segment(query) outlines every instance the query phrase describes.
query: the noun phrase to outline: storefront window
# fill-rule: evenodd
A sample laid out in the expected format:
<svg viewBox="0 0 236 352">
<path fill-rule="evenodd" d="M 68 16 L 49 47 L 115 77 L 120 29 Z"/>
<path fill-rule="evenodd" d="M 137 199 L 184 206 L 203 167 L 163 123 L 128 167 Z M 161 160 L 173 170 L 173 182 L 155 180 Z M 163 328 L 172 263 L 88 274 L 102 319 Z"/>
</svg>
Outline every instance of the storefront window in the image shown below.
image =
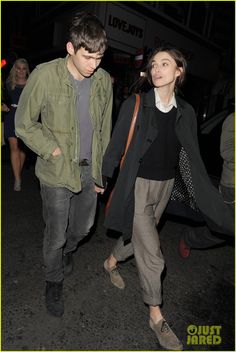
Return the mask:
<svg viewBox="0 0 236 352">
<path fill-rule="evenodd" d="M 189 2 L 159 2 L 159 6 L 158 9 L 173 19 L 183 24 L 185 24 L 187 21 L 188 14 L 189 8 Z"/>
<path fill-rule="evenodd" d="M 192 2 L 191 15 L 189 25 L 190 28 L 196 32 L 200 34 L 204 34 L 206 18 L 207 14 L 207 10 L 205 2 L 200 2 L 196 1 L 198 2 Z"/>
</svg>

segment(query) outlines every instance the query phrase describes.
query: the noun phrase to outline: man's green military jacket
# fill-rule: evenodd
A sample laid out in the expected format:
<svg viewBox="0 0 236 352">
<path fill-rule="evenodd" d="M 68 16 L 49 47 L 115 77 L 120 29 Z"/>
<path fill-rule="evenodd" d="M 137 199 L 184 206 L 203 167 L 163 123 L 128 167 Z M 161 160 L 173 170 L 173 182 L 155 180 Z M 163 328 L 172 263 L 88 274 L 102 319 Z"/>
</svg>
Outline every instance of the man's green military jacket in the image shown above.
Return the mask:
<svg viewBox="0 0 236 352">
<path fill-rule="evenodd" d="M 80 144 L 79 137 L 79 130 L 77 114 L 76 94 L 71 81 L 69 72 L 67 68 L 68 57 L 54 60 L 50 62 L 39 65 L 31 74 L 21 95 L 16 113 L 15 120 L 16 134 L 23 140 L 26 145 L 38 155 L 36 165 L 36 174 L 40 182 L 50 186 L 59 187 L 65 187 L 74 192 L 79 192 L 81 189 L 80 168 L 78 162 Z M 101 168 L 103 156 L 110 138 L 111 126 L 112 104 L 112 86 L 110 76 L 107 72 L 100 68 L 91 76 L 91 85 L 89 105 L 89 109 L 93 128 L 92 151 L 92 173 L 95 184 L 102 186 L 102 181 Z M 52 152 L 58 147 L 62 150 L 62 154 L 58 156 L 52 156 Z"/>
</svg>

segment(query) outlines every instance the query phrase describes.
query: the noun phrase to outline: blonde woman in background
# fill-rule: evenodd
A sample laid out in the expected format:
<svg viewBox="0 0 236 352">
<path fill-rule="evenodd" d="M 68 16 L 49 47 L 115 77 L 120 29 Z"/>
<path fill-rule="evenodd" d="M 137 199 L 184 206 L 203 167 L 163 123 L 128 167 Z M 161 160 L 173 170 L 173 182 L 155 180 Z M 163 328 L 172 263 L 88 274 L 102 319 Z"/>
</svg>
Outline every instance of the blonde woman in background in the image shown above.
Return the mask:
<svg viewBox="0 0 236 352">
<path fill-rule="evenodd" d="M 22 171 L 25 160 L 25 153 L 22 147 L 22 144 L 15 134 L 15 114 L 20 96 L 25 86 L 28 77 L 30 73 L 29 68 L 28 62 L 23 58 L 18 58 L 15 62 L 12 68 L 6 81 L 6 92 L 8 97 L 7 108 L 4 119 L 4 130 L 5 138 L 8 139 L 10 148 L 10 155 L 12 167 L 15 179 L 14 186 L 14 191 L 21 191 L 21 179 Z"/>
</svg>

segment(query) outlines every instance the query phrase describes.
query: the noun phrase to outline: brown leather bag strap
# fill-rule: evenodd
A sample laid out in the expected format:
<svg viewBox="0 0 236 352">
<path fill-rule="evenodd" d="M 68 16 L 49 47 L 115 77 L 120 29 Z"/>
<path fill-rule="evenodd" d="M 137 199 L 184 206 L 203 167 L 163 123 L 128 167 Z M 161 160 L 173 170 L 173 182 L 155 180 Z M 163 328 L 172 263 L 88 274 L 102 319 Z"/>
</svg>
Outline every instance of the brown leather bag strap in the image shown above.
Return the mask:
<svg viewBox="0 0 236 352">
<path fill-rule="evenodd" d="M 120 162 L 120 169 L 121 169 L 125 159 L 130 143 L 132 139 L 136 122 L 140 104 L 140 96 L 139 94 L 135 94 L 136 98 L 136 101 L 132 119 L 128 136 L 124 153 Z M 114 188 L 113 189 L 109 196 L 108 200 L 106 204 L 105 210 L 105 214 L 106 216 L 109 209 L 111 201 L 113 196 Z"/>
<path fill-rule="evenodd" d="M 135 126 L 139 109 L 140 103 L 140 95 L 135 93 L 136 101 L 134 109 L 133 116 L 131 121 L 130 128 L 128 136 L 124 153 L 120 162 L 120 169 L 122 168 L 125 158 L 126 155 L 131 141 L 133 136 Z"/>
</svg>

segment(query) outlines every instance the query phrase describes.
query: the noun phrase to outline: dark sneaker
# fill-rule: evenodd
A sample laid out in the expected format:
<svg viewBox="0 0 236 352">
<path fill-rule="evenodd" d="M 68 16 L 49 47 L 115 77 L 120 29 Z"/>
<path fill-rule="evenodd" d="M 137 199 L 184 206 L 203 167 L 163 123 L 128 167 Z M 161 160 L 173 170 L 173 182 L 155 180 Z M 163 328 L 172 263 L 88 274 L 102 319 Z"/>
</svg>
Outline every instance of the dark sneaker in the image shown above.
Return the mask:
<svg viewBox="0 0 236 352">
<path fill-rule="evenodd" d="M 72 252 L 67 252 L 69 253 L 63 254 L 63 263 L 64 275 L 66 276 L 70 276 L 68 275 L 72 274 L 73 270 L 73 261 Z"/>
<path fill-rule="evenodd" d="M 110 279 L 113 285 L 120 289 L 124 289 L 125 288 L 125 284 L 117 268 L 118 267 L 115 267 L 109 268 L 107 261 L 108 260 L 105 260 L 104 265 L 104 269 L 109 273 L 110 277 Z"/>
<path fill-rule="evenodd" d="M 59 282 L 54 282 L 46 281 L 46 307 L 48 312 L 52 315 L 57 317 L 61 317 L 63 315 L 64 311 L 64 304 L 62 295 L 63 285 L 63 281 Z"/>
<path fill-rule="evenodd" d="M 183 350 L 183 345 L 171 329 L 167 323 L 164 319 L 159 320 L 155 325 L 151 319 L 150 321 L 150 325 L 151 329 L 155 332 L 157 338 L 161 346 L 166 349 L 172 351 L 179 350 Z"/>
</svg>

